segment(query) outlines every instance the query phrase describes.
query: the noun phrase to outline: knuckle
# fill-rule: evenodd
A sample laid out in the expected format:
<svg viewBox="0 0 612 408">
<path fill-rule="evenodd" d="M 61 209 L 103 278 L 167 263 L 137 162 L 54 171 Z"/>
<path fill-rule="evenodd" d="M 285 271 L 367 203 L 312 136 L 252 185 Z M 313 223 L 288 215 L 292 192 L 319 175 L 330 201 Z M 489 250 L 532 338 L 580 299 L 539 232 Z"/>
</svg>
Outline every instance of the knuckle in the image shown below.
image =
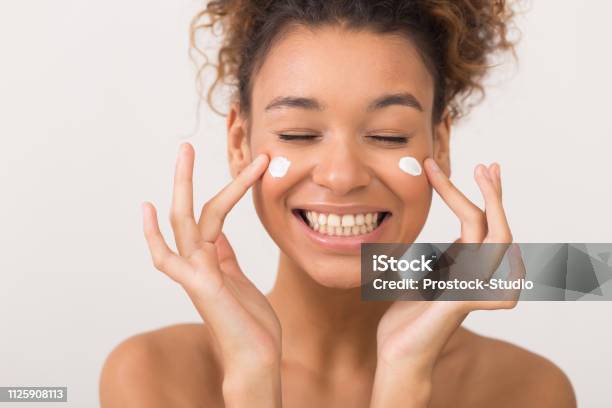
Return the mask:
<svg viewBox="0 0 612 408">
<path fill-rule="evenodd" d="M 205 203 L 202 210 L 202 214 L 207 217 L 210 216 L 211 213 L 214 208 L 213 201 L 213 199 L 211 199 L 211 200 Z"/>
<path fill-rule="evenodd" d="M 219 209 L 218 207 L 213 200 L 211 200 L 204 205 L 203 212 L 204 220 L 214 218 L 218 218 L 223 219 L 224 215 Z"/>
<path fill-rule="evenodd" d="M 201 246 L 200 246 L 190 254 L 186 257 L 186 258 L 192 266 L 196 267 L 197 268 L 202 268 L 205 264 L 206 266 L 205 258 L 204 245 L 203 245 Z"/>
<path fill-rule="evenodd" d="M 154 254 L 153 255 L 152 260 L 155 268 L 163 272 L 166 266 L 166 258 L 167 257 Z"/>
</svg>

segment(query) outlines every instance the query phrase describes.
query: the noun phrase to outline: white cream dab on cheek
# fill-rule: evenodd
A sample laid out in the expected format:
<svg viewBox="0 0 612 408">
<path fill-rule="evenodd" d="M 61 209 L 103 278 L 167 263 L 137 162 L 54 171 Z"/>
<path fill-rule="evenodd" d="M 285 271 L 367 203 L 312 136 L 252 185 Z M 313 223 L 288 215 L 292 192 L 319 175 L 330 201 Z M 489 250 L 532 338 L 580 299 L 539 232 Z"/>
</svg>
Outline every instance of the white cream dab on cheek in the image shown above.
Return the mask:
<svg viewBox="0 0 612 408">
<path fill-rule="evenodd" d="M 285 157 L 281 156 L 278 156 L 271 160 L 268 168 L 269 172 L 273 178 L 280 178 L 285 176 L 290 166 L 291 162 Z"/>
<path fill-rule="evenodd" d="M 409 156 L 405 156 L 400 159 L 398 164 L 400 169 L 404 172 L 408 174 L 413 176 L 417 176 L 421 175 L 422 171 L 421 165 L 418 160 L 413 157 Z"/>
</svg>

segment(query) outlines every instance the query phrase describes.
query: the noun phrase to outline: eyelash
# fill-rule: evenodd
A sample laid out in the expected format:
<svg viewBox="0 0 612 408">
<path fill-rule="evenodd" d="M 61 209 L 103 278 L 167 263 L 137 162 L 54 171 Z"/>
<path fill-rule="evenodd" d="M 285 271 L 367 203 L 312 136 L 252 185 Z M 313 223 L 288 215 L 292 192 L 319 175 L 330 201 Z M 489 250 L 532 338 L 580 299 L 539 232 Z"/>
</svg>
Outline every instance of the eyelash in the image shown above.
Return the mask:
<svg viewBox="0 0 612 408">
<path fill-rule="evenodd" d="M 404 136 L 390 136 L 374 135 L 370 135 L 366 137 L 385 143 L 390 144 L 403 144 L 407 143 L 410 137 Z M 320 136 L 314 135 L 307 135 L 305 134 L 301 135 L 279 134 L 280 139 L 286 141 L 307 141 L 314 140 Z"/>
<path fill-rule="evenodd" d="M 317 135 L 304 135 L 306 134 L 300 135 L 280 134 L 279 133 L 279 137 L 281 140 L 290 141 L 307 141 L 312 140 L 318 137 Z"/>
<path fill-rule="evenodd" d="M 372 136 L 367 136 L 377 141 L 380 141 L 385 143 L 394 144 L 406 144 L 410 138 L 406 136 L 390 136 L 374 135 L 370 135 Z"/>
</svg>

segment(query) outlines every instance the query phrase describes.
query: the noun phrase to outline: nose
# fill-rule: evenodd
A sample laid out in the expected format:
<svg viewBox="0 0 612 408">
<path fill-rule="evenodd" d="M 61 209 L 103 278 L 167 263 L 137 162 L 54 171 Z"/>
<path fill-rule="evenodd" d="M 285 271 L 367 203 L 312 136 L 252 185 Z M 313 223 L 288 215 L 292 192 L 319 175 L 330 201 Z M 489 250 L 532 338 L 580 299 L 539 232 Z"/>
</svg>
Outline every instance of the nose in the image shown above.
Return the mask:
<svg viewBox="0 0 612 408">
<path fill-rule="evenodd" d="M 312 176 L 313 182 L 330 190 L 336 195 L 340 196 L 345 195 L 354 190 L 367 186 L 370 182 L 371 176 L 358 151 L 358 147 L 345 140 L 342 140 L 330 145 L 326 146 L 324 151 L 320 151 L 319 160 L 313 171 Z"/>
</svg>

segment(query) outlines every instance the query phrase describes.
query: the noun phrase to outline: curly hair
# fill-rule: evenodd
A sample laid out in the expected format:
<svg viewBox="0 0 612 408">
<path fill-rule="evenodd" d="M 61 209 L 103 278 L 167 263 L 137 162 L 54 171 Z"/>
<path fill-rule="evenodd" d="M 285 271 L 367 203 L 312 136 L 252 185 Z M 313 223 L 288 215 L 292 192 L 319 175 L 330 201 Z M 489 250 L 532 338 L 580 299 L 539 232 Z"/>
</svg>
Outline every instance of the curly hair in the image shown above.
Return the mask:
<svg viewBox="0 0 612 408">
<path fill-rule="evenodd" d="M 214 82 L 208 89 L 206 100 L 213 110 L 222 115 L 213 105 L 213 91 L 222 83 L 232 86 L 241 107 L 248 115 L 250 109 L 252 80 L 272 45 L 289 26 L 297 24 L 314 27 L 330 24 L 340 24 L 348 29 L 359 30 L 368 29 L 376 33 L 404 33 L 414 42 L 434 80 L 434 100 L 432 118 L 437 124 L 446 110 L 454 120 L 466 114 L 474 103 L 469 98 L 475 91 L 484 97 L 483 78 L 492 66 L 491 59 L 495 53 L 514 50 L 514 43 L 509 37 L 509 31 L 514 12 L 506 0 L 211 0 L 192 20 L 190 34 L 191 49 L 203 55 L 206 62 L 199 67 L 197 78 L 200 85 L 205 67 L 212 66 L 217 73 Z M 197 34 L 204 29 L 213 33 L 221 29 L 222 39 L 215 63 L 211 63 L 204 52 L 197 44 Z"/>
</svg>

